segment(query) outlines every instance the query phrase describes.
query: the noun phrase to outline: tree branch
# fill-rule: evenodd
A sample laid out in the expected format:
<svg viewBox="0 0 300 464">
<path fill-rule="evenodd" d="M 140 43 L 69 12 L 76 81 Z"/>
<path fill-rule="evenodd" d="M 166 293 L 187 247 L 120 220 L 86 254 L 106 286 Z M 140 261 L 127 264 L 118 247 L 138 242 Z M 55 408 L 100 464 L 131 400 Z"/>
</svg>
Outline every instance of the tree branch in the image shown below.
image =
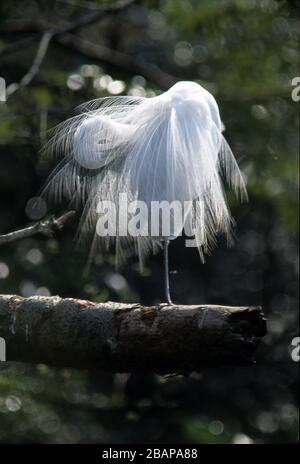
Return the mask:
<svg viewBox="0 0 300 464">
<path fill-rule="evenodd" d="M 32 64 L 28 72 L 22 78 L 19 83 L 13 83 L 8 86 L 6 90 L 6 95 L 9 96 L 16 92 L 18 90 L 28 85 L 34 78 L 39 71 L 41 65 L 46 55 L 48 48 L 50 42 L 52 37 L 51 32 L 45 32 L 42 37 L 36 55 Z"/>
<path fill-rule="evenodd" d="M 71 34 L 65 34 L 62 36 L 56 37 L 55 41 L 64 46 L 74 50 L 87 57 L 113 66 L 133 74 L 139 74 L 145 77 L 149 81 L 163 89 L 167 89 L 176 83 L 179 79 L 161 70 L 157 65 L 138 60 L 129 55 L 119 51 L 110 49 L 102 45 L 98 44 L 97 45 L 81 37 Z"/>
<path fill-rule="evenodd" d="M 99 304 L 81 300 L 37 296 L 25 298 L 14 295 L 0 295 L 0 335 L 6 342 L 7 361 L 16 361 L 82 368 L 94 368 L 113 372 L 152 371 L 160 373 L 174 373 L 199 371 L 206 367 L 229 365 L 248 365 L 253 363 L 253 355 L 261 339 L 266 333 L 265 319 L 260 307 L 231 307 L 207 305 L 195 306 L 175 306 L 158 309 L 154 307 L 144 307 L 140 305 L 115 303 L 110 302 Z"/>
<path fill-rule="evenodd" d="M 68 33 L 77 31 L 98 21 L 103 18 L 121 12 L 137 1 L 135 0 L 120 0 L 111 5 L 100 5 L 97 10 L 89 13 L 83 16 L 81 15 L 75 20 L 65 26 L 55 27 L 48 27 L 46 32 L 50 33 L 52 37 L 56 37 Z M 35 32 L 32 36 L 25 39 L 17 42 L 17 48 L 12 43 L 6 48 L 0 49 L 0 56 L 13 52 L 29 45 L 37 38 L 41 36 L 46 31 L 41 31 L 41 26 L 45 25 L 45 21 L 25 21 L 27 20 L 12 20 L 4 21 L 2 27 L 1 25 L 2 32 L 15 32 L 13 25 L 17 28 L 16 31 L 23 32 Z"/>
<path fill-rule="evenodd" d="M 12 33 L 28 32 L 35 33 L 35 38 L 37 33 L 49 33 L 55 42 L 65 47 L 72 49 L 81 54 L 87 57 L 113 66 L 117 68 L 130 73 L 141 74 L 148 80 L 163 89 L 167 89 L 176 83 L 179 79 L 163 71 L 154 64 L 139 60 L 129 55 L 119 51 L 110 49 L 102 45 L 93 43 L 86 39 L 71 33 L 88 24 L 87 19 L 82 18 L 75 23 L 62 28 L 53 29 L 48 23 L 42 20 L 10 20 L 5 22 L 2 26 L 2 31 Z M 95 15 L 99 15 L 99 11 L 89 14 L 89 22 Z M 119 5 L 119 10 L 115 7 L 112 12 L 120 11 L 122 5 Z M 128 6 L 134 2 L 124 2 Z M 0 56 L 5 53 L 5 49 L 0 52 Z M 9 50 L 12 46 L 8 46 Z"/>
<path fill-rule="evenodd" d="M 41 234 L 48 237 L 52 237 L 55 232 L 62 229 L 66 222 L 67 222 L 75 216 L 76 212 L 74 211 L 70 211 L 57 218 L 57 219 L 53 216 L 48 217 L 34 224 L 20 230 L 15 231 L 4 235 L 0 235 L 0 246 L 8 244 L 17 241 L 21 239 L 30 237 L 39 234 Z"/>
</svg>

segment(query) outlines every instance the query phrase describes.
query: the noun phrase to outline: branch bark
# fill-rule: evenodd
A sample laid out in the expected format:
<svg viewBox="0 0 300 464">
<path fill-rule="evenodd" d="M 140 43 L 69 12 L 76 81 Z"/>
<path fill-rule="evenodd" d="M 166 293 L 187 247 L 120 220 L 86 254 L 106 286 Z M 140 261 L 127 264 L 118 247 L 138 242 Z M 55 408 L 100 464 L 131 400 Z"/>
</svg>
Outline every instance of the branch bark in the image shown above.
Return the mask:
<svg viewBox="0 0 300 464">
<path fill-rule="evenodd" d="M 126 72 L 143 75 L 148 80 L 163 89 L 167 89 L 176 83 L 179 79 L 161 70 L 157 65 L 143 61 L 118 50 L 113 50 L 101 44 L 96 44 L 85 38 L 71 32 L 78 32 L 76 27 L 69 25 L 64 28 L 54 29 L 48 22 L 41 20 L 23 20 L 9 20 L 2 24 L 2 31 L 8 33 L 30 33 L 39 34 L 46 33 L 51 34 L 51 39 L 59 45 L 73 50 L 78 53 L 98 62 L 107 64 L 113 66 Z M 6 54 L 6 49 L 3 49 L 0 54 Z M 11 44 L 6 48 L 10 53 Z"/>
<path fill-rule="evenodd" d="M 27 24 L 27 32 L 29 25 L 29 30 L 33 29 L 34 34 L 22 43 L 22 41 L 18 42 L 18 46 L 17 50 L 27 46 L 41 36 L 45 32 L 49 33 L 53 37 L 59 36 L 68 33 L 72 33 L 95 23 L 108 16 L 113 15 L 125 10 L 136 2 L 136 0 L 120 0 L 111 5 L 99 5 L 95 11 L 87 13 L 86 15 L 80 15 L 73 21 L 64 26 L 52 27 L 47 27 L 47 31 L 41 31 L 37 26 L 46 23 L 42 20 L 33 21 L 15 20 L 8 20 L 3 22 L 3 32 L 9 31 L 14 32 L 13 28 L 10 27 L 14 24 L 17 28 L 16 30 L 20 30 L 19 26 L 23 24 L 22 29 L 25 33 L 24 24 Z M 0 56 L 15 50 L 11 47 L 6 49 L 0 50 Z"/>
<path fill-rule="evenodd" d="M 157 65 L 143 61 L 117 50 L 113 50 L 99 44 L 95 44 L 86 39 L 73 34 L 65 34 L 55 38 L 55 40 L 58 44 L 71 49 L 93 60 L 108 64 L 115 67 L 132 74 L 139 74 L 145 77 L 149 81 L 163 89 L 167 89 L 176 83 L 179 79 L 161 70 Z"/>
<path fill-rule="evenodd" d="M 25 238 L 31 237 L 39 234 L 43 235 L 47 237 L 52 237 L 57 230 L 61 230 L 68 221 L 73 218 L 76 213 L 75 211 L 70 211 L 57 218 L 53 217 L 55 216 L 50 216 L 34 224 L 27 227 L 4 235 L 0 235 L 0 246 L 8 244 L 19 240 Z"/>
<path fill-rule="evenodd" d="M 7 361 L 15 361 L 81 368 L 94 368 L 113 372 L 152 371 L 160 373 L 187 373 L 208 367 L 230 365 L 248 365 L 253 363 L 253 354 L 267 330 L 261 307 L 230 307 L 209 305 L 193 306 L 171 306 L 158 309 L 154 307 L 144 307 L 138 304 L 125 304 L 109 302 L 98 304 L 82 300 L 35 296 L 28 298 L 12 295 L 0 295 L 0 336 L 6 340 Z"/>
<path fill-rule="evenodd" d="M 32 64 L 28 71 L 17 84 L 17 82 L 11 84 L 7 87 L 6 92 L 7 96 L 9 96 L 16 92 L 16 91 L 25 87 L 31 82 L 39 71 L 43 61 L 45 57 L 52 37 L 50 33 L 45 32 L 42 37 L 36 55 Z"/>
</svg>

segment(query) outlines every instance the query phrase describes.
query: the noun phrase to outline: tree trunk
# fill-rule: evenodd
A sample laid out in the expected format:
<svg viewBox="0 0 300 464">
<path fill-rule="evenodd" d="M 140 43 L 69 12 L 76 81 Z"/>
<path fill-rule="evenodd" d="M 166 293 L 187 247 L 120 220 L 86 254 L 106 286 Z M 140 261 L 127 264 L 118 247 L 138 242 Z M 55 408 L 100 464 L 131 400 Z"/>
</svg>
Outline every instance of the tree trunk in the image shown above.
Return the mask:
<svg viewBox="0 0 300 464">
<path fill-rule="evenodd" d="M 98 304 L 92 302 L 68 298 L 35 296 L 28 298 L 13 295 L 0 295 L 0 335 L 6 342 L 6 361 L 15 361 L 81 368 L 94 368 L 114 372 L 151 371 L 162 373 L 187 373 L 193 371 L 199 371 L 206 367 L 230 365 L 248 365 L 253 363 L 253 355 L 261 339 L 266 334 L 266 325 L 261 307 L 233 307 L 210 305 L 198 305 L 188 306 L 178 305 L 159 308 L 142 306 L 138 304 L 126 304 L 109 302 Z"/>
</svg>

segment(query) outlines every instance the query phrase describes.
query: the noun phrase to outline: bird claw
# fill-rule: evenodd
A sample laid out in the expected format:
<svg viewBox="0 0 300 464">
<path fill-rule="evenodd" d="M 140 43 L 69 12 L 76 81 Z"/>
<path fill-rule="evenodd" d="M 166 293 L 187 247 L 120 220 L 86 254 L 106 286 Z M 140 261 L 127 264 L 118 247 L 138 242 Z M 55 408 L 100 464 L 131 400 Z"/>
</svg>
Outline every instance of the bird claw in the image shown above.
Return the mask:
<svg viewBox="0 0 300 464">
<path fill-rule="evenodd" d="M 166 303 L 160 303 L 156 305 L 156 310 L 159 311 L 163 308 L 168 307 L 174 306 L 174 304 L 170 302 L 171 303 L 164 302 Z"/>
</svg>

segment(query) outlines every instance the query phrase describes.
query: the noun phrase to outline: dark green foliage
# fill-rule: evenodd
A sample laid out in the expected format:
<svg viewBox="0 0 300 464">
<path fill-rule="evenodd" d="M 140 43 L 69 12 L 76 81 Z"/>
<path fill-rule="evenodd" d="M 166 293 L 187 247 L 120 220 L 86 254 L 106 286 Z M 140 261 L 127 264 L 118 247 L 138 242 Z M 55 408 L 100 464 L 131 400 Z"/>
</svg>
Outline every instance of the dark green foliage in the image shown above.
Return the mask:
<svg viewBox="0 0 300 464">
<path fill-rule="evenodd" d="M 76 33 L 93 42 L 157 65 L 167 73 L 181 79 L 198 81 L 216 96 L 226 128 L 225 134 L 248 180 L 249 203 L 240 205 L 230 196 L 229 200 L 237 223 L 235 246 L 229 250 L 220 237 L 218 247 L 205 265 L 201 264 L 196 249 L 185 249 L 183 239 L 176 240 L 170 247 L 171 266 L 178 272 L 171 276 L 174 300 L 183 303 L 214 303 L 236 305 L 263 305 L 267 316 L 269 333 L 259 351 L 257 365 L 249 368 L 214 369 L 190 377 L 165 378 L 146 376 L 105 375 L 99 372 L 84 372 L 38 366 L 0 364 L 0 442 L 84 443 L 97 442 L 166 442 L 227 443 L 236 442 L 281 443 L 296 442 L 298 438 L 298 365 L 290 359 L 291 341 L 298 333 L 297 306 L 297 242 L 298 224 L 297 213 L 298 135 L 297 104 L 291 100 L 291 81 L 298 73 L 297 31 L 299 26 L 293 2 L 269 0 L 178 0 L 150 1 L 144 0 L 124 12 L 103 20 Z M 44 131 L 72 114 L 74 107 L 87 100 L 106 95 L 125 85 L 124 92 L 143 94 L 160 90 L 156 84 L 122 68 L 89 58 L 53 40 L 38 74 L 28 86 L 9 96 L 6 104 L 0 103 L 0 234 L 21 226 L 30 220 L 26 214 L 26 202 L 36 195 L 56 161 L 43 159 L 38 152 L 47 135 Z M 50 240 L 40 238 L 28 239 L 0 250 L 0 293 L 47 294 L 77 297 L 99 301 L 111 300 L 131 302 L 157 303 L 162 295 L 162 255 L 151 257 L 142 274 L 134 260 L 118 272 L 114 268 L 113 256 L 99 256 L 88 273 L 86 267 L 88 247 L 76 249 L 74 238 L 77 220 Z M 89 2 L 59 0 L 55 2 L 27 0 L 16 2 L 3 0 L 0 7 L 3 19 L 43 19 L 57 26 L 86 13 Z M 38 43 L 37 39 L 31 45 L 0 57 L 0 73 L 8 84 L 19 81 L 31 66 Z M 11 33 L 1 27 L 0 48 L 27 37 L 28 33 Z M 59 214 L 64 207 L 53 207 L 48 212 Z M 110 80 L 118 82 L 103 88 Z"/>
</svg>

